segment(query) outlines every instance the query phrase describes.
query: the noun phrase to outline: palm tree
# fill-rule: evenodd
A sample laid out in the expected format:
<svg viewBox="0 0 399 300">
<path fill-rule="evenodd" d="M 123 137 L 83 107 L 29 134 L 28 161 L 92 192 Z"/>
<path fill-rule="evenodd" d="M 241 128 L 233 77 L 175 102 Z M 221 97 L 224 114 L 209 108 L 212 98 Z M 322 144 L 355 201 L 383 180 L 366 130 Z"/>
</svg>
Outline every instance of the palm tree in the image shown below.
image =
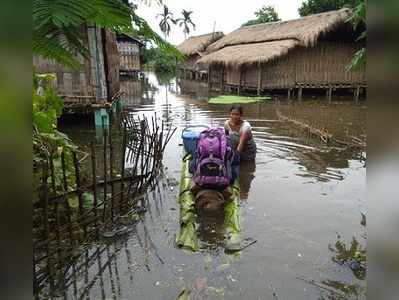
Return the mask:
<svg viewBox="0 0 399 300">
<path fill-rule="evenodd" d="M 166 5 L 164 5 L 163 9 L 163 13 L 157 15 L 157 17 L 161 16 L 162 18 L 159 24 L 161 30 L 164 34 L 164 37 L 166 41 L 166 37 L 169 36 L 171 29 L 170 23 L 168 22 L 173 22 L 171 23 L 176 24 L 176 20 L 174 20 L 173 15 L 173 13 L 171 13 Z"/>
<path fill-rule="evenodd" d="M 179 27 L 184 26 L 183 31 L 186 40 L 188 34 L 190 33 L 190 24 L 193 28 L 194 31 L 195 29 L 195 25 L 192 20 L 190 15 L 194 12 L 192 11 L 187 11 L 183 9 L 182 12 L 183 18 L 180 18 L 175 21 L 179 22 Z"/>
</svg>

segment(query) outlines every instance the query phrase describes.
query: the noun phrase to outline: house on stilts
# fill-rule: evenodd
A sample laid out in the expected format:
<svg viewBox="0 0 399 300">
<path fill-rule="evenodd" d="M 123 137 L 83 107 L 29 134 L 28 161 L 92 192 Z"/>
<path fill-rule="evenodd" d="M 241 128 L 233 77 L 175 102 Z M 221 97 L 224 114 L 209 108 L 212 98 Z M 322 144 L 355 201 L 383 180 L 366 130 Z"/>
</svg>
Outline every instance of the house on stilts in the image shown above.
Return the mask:
<svg viewBox="0 0 399 300">
<path fill-rule="evenodd" d="M 207 68 L 202 68 L 198 65 L 196 63 L 203 54 L 205 50 L 209 45 L 223 37 L 225 35 L 221 32 L 214 32 L 212 33 L 190 37 L 177 47 L 180 52 L 186 57 L 185 61 L 178 66 L 180 79 L 197 80 L 206 80 Z"/>
<path fill-rule="evenodd" d="M 279 90 L 286 91 L 288 97 L 292 96 L 292 92 L 296 92 L 300 100 L 304 89 L 324 89 L 329 100 L 333 90 L 342 89 L 348 89 L 353 90 L 357 100 L 360 92 L 366 89 L 366 78 L 365 67 L 352 71 L 347 71 L 347 66 L 356 52 L 365 46 L 365 42 L 356 41 L 364 28 L 354 31 L 352 25 L 347 20 L 351 13 L 351 9 L 342 9 L 340 10 L 317 14 L 293 20 L 268 23 L 242 27 L 225 36 L 207 47 L 205 55 L 198 59 L 197 64 L 208 68 L 210 89 L 222 91 L 256 91 L 258 95 L 268 91 Z"/>
<path fill-rule="evenodd" d="M 99 118 L 106 116 L 108 118 L 105 111 L 112 107 L 112 104 L 119 100 L 120 94 L 119 67 L 119 55 L 117 47 L 116 36 L 114 32 L 95 26 L 84 25 L 81 29 L 82 42 L 87 48 L 89 52 L 86 58 L 77 53 L 76 58 L 82 66 L 80 69 L 73 69 L 59 64 L 53 60 L 48 59 L 38 56 L 33 56 L 33 63 L 35 70 L 38 74 L 51 73 L 56 75 L 56 81 L 54 85 L 58 95 L 62 97 L 64 101 L 64 113 L 87 114 L 94 112 L 98 112 Z"/>
<path fill-rule="evenodd" d="M 135 76 L 141 71 L 140 50 L 145 45 L 141 41 L 136 38 L 126 34 L 118 33 L 117 36 L 117 46 L 120 58 L 120 75 Z"/>
</svg>

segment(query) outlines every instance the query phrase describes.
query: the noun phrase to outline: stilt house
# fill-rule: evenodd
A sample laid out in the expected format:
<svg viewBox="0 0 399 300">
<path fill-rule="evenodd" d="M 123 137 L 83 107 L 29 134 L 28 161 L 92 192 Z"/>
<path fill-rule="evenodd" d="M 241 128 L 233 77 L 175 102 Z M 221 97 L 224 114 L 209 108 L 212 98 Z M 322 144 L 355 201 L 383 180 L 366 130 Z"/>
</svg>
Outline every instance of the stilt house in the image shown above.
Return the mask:
<svg viewBox="0 0 399 300">
<path fill-rule="evenodd" d="M 351 12 L 348 8 L 309 16 L 293 20 L 268 23 L 241 27 L 207 47 L 206 54 L 198 60 L 198 64 L 209 67 L 209 82 L 212 89 L 218 89 L 257 90 L 258 94 L 265 90 L 280 89 L 298 89 L 298 93 L 302 93 L 302 88 L 325 88 L 329 89 L 346 88 L 357 88 L 366 86 L 366 76 L 364 67 L 354 71 L 347 71 L 346 67 L 350 62 L 353 56 L 365 43 L 356 41 L 361 31 L 355 32 L 352 26 L 347 20 Z"/>
<path fill-rule="evenodd" d="M 196 63 L 203 54 L 205 50 L 209 45 L 223 37 L 225 35 L 221 32 L 216 32 L 212 33 L 190 37 L 177 47 L 180 51 L 180 52 L 186 56 L 186 59 L 179 67 L 182 79 L 200 79 L 202 73 L 206 73 L 207 69 L 206 68 L 202 68 L 198 65 Z"/>
<path fill-rule="evenodd" d="M 33 62 L 36 72 L 40 74 L 47 73 L 55 73 L 57 78 L 55 86 L 57 92 L 64 100 L 64 106 L 67 111 L 80 112 L 87 112 L 91 111 L 92 106 L 103 106 L 110 102 L 118 95 L 120 87 L 119 82 L 119 57 L 117 49 L 116 38 L 115 33 L 109 31 L 95 26 L 84 26 L 82 29 L 83 42 L 89 50 L 89 56 L 86 58 L 80 55 L 77 56 L 78 61 L 84 66 L 78 70 L 68 68 L 59 64 L 52 60 L 45 59 L 39 56 L 33 56 Z"/>
<path fill-rule="evenodd" d="M 117 34 L 117 45 L 120 58 L 120 73 L 128 75 L 133 74 L 137 74 L 141 70 L 140 55 L 140 50 L 144 45 L 142 42 L 135 38 L 125 34 Z"/>
</svg>

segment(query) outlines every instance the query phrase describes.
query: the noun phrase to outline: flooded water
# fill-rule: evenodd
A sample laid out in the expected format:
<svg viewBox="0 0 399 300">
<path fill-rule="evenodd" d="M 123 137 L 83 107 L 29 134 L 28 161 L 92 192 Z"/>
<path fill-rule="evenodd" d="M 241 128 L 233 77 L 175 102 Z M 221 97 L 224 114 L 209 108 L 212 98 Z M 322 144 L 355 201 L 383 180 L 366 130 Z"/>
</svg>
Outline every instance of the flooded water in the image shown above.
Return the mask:
<svg viewBox="0 0 399 300">
<path fill-rule="evenodd" d="M 228 115 L 228 106 L 207 105 L 206 86 L 191 83 L 178 89 L 174 83 L 168 88 L 158 85 L 156 78 L 149 74 L 149 85 L 125 83 L 126 90 L 136 89 L 126 96 L 125 107 L 134 114 L 157 115 L 169 121 L 178 128 L 166 149 L 164 157 L 165 175 L 154 190 L 146 195 L 148 210 L 133 227 L 129 234 L 113 242 L 104 242 L 87 248 L 79 259 L 83 268 L 68 273 L 64 299 L 177 299 L 178 295 L 190 294 L 193 299 L 365 299 L 365 281 L 357 278 L 347 264 L 339 264 L 333 258 L 338 254 L 331 250 L 341 242 L 349 248 L 353 238 L 365 247 L 365 229 L 360 225 L 361 213 L 366 213 L 365 190 L 366 179 L 365 154 L 362 150 L 349 150 L 342 147 L 330 147 L 305 132 L 290 122 L 280 121 L 277 112 L 319 128 L 325 128 L 337 138 L 343 140 L 349 137 L 364 138 L 367 107 L 347 101 L 334 102 L 328 105 L 325 100 L 304 99 L 301 103 L 275 99 L 266 103 L 244 105 L 244 117 L 251 123 L 258 151 L 255 165 L 244 165 L 241 170 L 241 195 L 240 212 L 243 235 L 258 241 L 237 255 L 228 255 L 224 253 L 219 219 L 204 221 L 199 226 L 200 251 L 193 253 L 177 248 L 174 243 L 179 231 L 178 181 L 180 177 L 182 152 L 181 130 L 188 125 L 201 124 L 222 126 Z M 80 125 L 63 128 L 76 142 L 84 145 L 87 138 L 96 134 L 92 128 Z"/>
</svg>

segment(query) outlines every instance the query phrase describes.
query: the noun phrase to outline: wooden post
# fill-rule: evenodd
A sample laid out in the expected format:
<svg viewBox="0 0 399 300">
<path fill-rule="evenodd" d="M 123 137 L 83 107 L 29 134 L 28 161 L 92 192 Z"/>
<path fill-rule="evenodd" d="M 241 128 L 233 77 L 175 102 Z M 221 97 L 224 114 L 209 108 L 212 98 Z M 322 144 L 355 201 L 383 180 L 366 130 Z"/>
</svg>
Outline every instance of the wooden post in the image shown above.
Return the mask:
<svg viewBox="0 0 399 300">
<path fill-rule="evenodd" d="M 357 86 L 356 90 L 354 92 L 354 99 L 356 104 L 358 104 L 359 100 L 360 90 L 360 86 Z"/>
<path fill-rule="evenodd" d="M 257 90 L 257 95 L 260 96 L 261 87 L 262 73 L 260 60 L 259 59 L 258 66 L 258 75 Z"/>
<path fill-rule="evenodd" d="M 221 93 L 225 92 L 224 91 L 224 78 L 225 68 L 223 65 L 221 75 Z"/>
<path fill-rule="evenodd" d="M 298 94 L 298 101 L 301 101 L 302 99 L 302 87 L 299 87 Z"/>
<path fill-rule="evenodd" d="M 106 131 L 104 127 L 103 129 L 103 161 L 104 183 L 103 187 L 104 187 L 103 191 L 104 195 L 103 202 L 103 214 L 102 219 L 103 217 L 103 222 L 105 223 L 106 212 L 107 202 L 107 184 L 108 186 L 107 179 L 107 134 L 107 129 Z"/>
<path fill-rule="evenodd" d="M 126 154 L 127 134 L 127 130 L 126 123 L 124 123 L 123 135 L 122 148 L 122 153 L 121 172 L 121 185 L 120 189 L 121 193 L 120 200 L 120 207 L 124 201 L 124 182 L 125 168 Z M 120 208 L 120 210 L 124 211 L 124 207 Z"/>
<path fill-rule="evenodd" d="M 208 91 L 211 91 L 211 68 L 209 65 L 208 70 Z"/>
<path fill-rule="evenodd" d="M 328 102 L 331 103 L 332 97 L 332 87 L 329 87 L 328 94 Z"/>
<path fill-rule="evenodd" d="M 53 274 L 53 268 L 50 245 L 50 233 L 48 209 L 48 182 L 47 184 L 48 176 L 48 163 L 46 163 L 43 167 L 42 181 L 43 191 L 43 216 L 44 230 L 46 241 L 47 266 L 47 270 L 49 274 L 50 284 L 50 292 L 52 292 L 54 287 Z"/>
<path fill-rule="evenodd" d="M 109 138 L 109 159 L 110 175 L 111 195 L 111 222 L 113 222 L 115 205 L 114 197 L 115 197 L 113 180 L 114 178 L 113 174 L 114 168 L 114 157 L 113 152 L 112 133 L 112 127 L 110 127 Z"/>
<path fill-rule="evenodd" d="M 287 90 L 287 100 L 291 100 L 291 90 L 289 87 Z"/>
<path fill-rule="evenodd" d="M 98 201 L 97 184 L 96 165 L 95 147 L 93 142 L 91 142 L 91 157 L 92 171 L 93 191 L 93 210 L 95 218 L 95 222 L 96 232 L 98 235 L 98 226 L 97 211 Z"/>
<path fill-rule="evenodd" d="M 77 158 L 76 152 L 72 152 L 73 157 L 73 161 L 75 170 L 75 177 L 76 185 L 78 192 L 79 210 L 79 221 L 82 222 L 83 208 L 83 202 L 82 195 L 81 182 L 80 177 L 79 162 Z"/>
<path fill-rule="evenodd" d="M 66 150 L 63 150 L 61 156 L 61 162 L 63 177 L 63 195 L 64 207 L 65 207 L 68 220 L 68 229 L 69 233 L 70 245 L 72 247 L 74 246 L 73 241 L 73 235 L 72 230 L 71 209 L 69 205 L 69 203 L 66 197 L 66 193 L 68 192 L 68 186 L 66 172 L 65 152 L 64 151 Z"/>
<path fill-rule="evenodd" d="M 240 74 L 239 81 L 238 90 L 238 94 L 239 96 L 241 91 L 242 77 L 242 70 L 240 66 Z"/>
</svg>

